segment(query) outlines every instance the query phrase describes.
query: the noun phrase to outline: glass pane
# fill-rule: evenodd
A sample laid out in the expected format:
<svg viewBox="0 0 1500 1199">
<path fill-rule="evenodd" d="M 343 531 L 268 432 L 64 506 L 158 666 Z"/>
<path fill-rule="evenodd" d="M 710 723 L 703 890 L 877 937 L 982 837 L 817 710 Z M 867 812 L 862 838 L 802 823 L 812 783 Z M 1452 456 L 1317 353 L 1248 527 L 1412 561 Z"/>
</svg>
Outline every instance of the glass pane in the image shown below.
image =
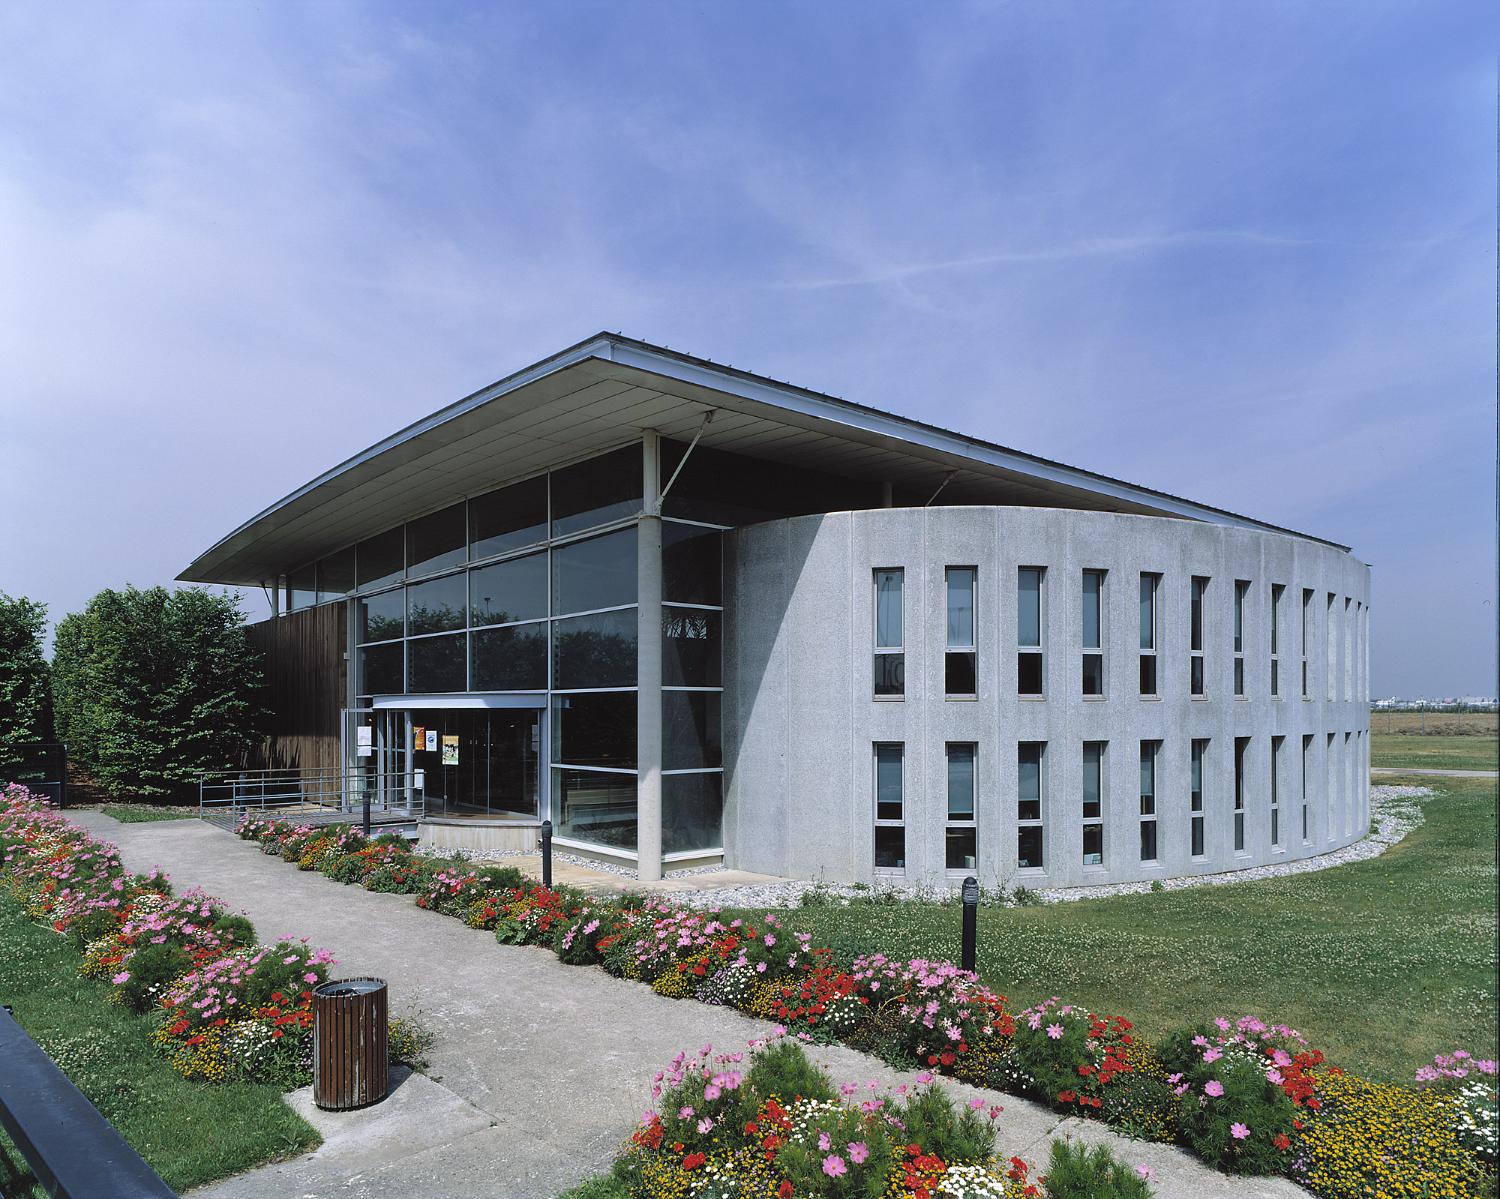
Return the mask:
<svg viewBox="0 0 1500 1199">
<path fill-rule="evenodd" d="M 461 692 L 467 690 L 467 635 L 461 634 L 453 636 L 441 636 L 408 641 L 408 690 L 412 693 Z"/>
<path fill-rule="evenodd" d="M 416 635 L 462 628 L 467 624 L 467 577 L 461 573 L 408 586 L 406 590 L 408 610 L 408 635 Z"/>
<path fill-rule="evenodd" d="M 556 835 L 615 848 L 635 850 L 637 842 L 637 781 L 636 776 L 568 770 L 553 770 Z"/>
<path fill-rule="evenodd" d="M 1206 586 L 1206 579 L 1194 577 L 1191 583 L 1191 606 L 1190 629 L 1191 649 L 1200 651 L 1203 647 L 1203 599 Z"/>
<path fill-rule="evenodd" d="M 543 617 L 547 615 L 548 560 L 545 552 L 471 570 L 468 575 L 473 626 L 500 624 Z"/>
<path fill-rule="evenodd" d="M 1157 694 L 1157 660 L 1155 654 L 1145 654 L 1139 658 L 1140 694 L 1149 696 Z"/>
<path fill-rule="evenodd" d="M 1235 852 L 1242 852 L 1245 847 L 1244 815 L 1243 811 L 1236 811 L 1234 817 L 1235 842 L 1234 846 Z"/>
<path fill-rule="evenodd" d="M 1100 571 L 1083 571 L 1082 598 L 1082 624 L 1083 644 L 1084 648 L 1100 648 L 1100 616 L 1102 575 Z"/>
<path fill-rule="evenodd" d="M 1041 595 L 1041 570 L 1037 568 L 1020 568 L 1018 572 L 1018 645 L 1030 647 L 1040 647 L 1041 615 L 1040 611 Z"/>
<path fill-rule="evenodd" d="M 554 615 L 612 607 L 637 602 L 637 532 L 633 527 L 600 537 L 574 543 L 554 549 L 552 553 L 553 586 L 552 609 Z"/>
<path fill-rule="evenodd" d="M 669 853 L 722 848 L 723 775 L 716 773 L 663 776 L 661 783 L 663 852 Z"/>
<path fill-rule="evenodd" d="M 430 573 L 463 563 L 467 559 L 465 505 L 460 503 L 410 522 L 406 527 L 408 576 Z"/>
<path fill-rule="evenodd" d="M 637 698 L 634 692 L 559 695 L 553 699 L 553 754 L 556 762 L 572 765 L 611 767 L 633 769 L 637 761 Z"/>
<path fill-rule="evenodd" d="M 553 687 L 560 688 L 634 687 L 637 681 L 637 616 L 635 608 L 553 621 Z"/>
<path fill-rule="evenodd" d="M 1017 866 L 1023 868 L 1040 868 L 1044 866 L 1042 828 L 1034 826 L 1019 828 L 1017 843 Z"/>
<path fill-rule="evenodd" d="M 544 621 L 498 629 L 479 630 L 472 634 L 472 689 L 478 691 L 505 690 L 542 690 L 546 688 L 546 672 L 547 626 Z"/>
<path fill-rule="evenodd" d="M 1191 656 L 1190 661 L 1190 691 L 1192 695 L 1204 695 L 1204 668 L 1202 656 Z"/>
<path fill-rule="evenodd" d="M 1083 832 L 1083 865 L 1102 865 L 1102 846 L 1103 840 L 1102 825 L 1096 824 L 1084 825 Z"/>
<path fill-rule="evenodd" d="M 1192 818 L 1191 827 L 1191 855 L 1195 857 L 1205 856 L 1205 848 L 1204 817 L 1198 816 Z"/>
<path fill-rule="evenodd" d="M 945 656 L 945 694 L 967 696 L 976 694 L 976 654 L 971 651 L 966 652 L 948 652 Z"/>
<path fill-rule="evenodd" d="M 356 589 L 357 582 L 354 547 L 349 547 L 322 560 L 318 565 L 318 586 L 319 602 L 326 602 L 344 597 Z"/>
<path fill-rule="evenodd" d="M 1019 653 L 1017 659 L 1018 685 L 1018 693 L 1024 695 L 1042 695 L 1043 655 L 1039 653 Z"/>
<path fill-rule="evenodd" d="M 971 745 L 949 745 L 947 749 L 947 794 L 948 814 L 950 819 L 974 819 L 975 759 L 975 747 Z"/>
<path fill-rule="evenodd" d="M 884 653 L 874 655 L 874 695 L 879 696 L 900 696 L 904 694 L 904 653 Z"/>
<path fill-rule="evenodd" d="M 361 598 L 359 602 L 360 610 L 360 641 L 382 641 L 401 637 L 404 632 L 405 589 L 397 588 L 391 591 Z"/>
<path fill-rule="evenodd" d="M 690 769 L 722 766 L 720 730 L 721 695 L 716 692 L 695 692 L 663 691 L 662 696 L 662 743 L 663 769 Z"/>
<path fill-rule="evenodd" d="M 875 835 L 875 868 L 905 868 L 904 837 L 904 828 L 897 826 L 876 826 L 874 831 Z"/>
<path fill-rule="evenodd" d="M 875 571 L 876 610 L 875 619 L 875 644 L 877 648 L 902 648 L 902 610 L 903 573 L 899 568 Z"/>
<path fill-rule="evenodd" d="M 358 586 L 360 590 L 369 590 L 378 588 L 401 578 L 404 570 L 404 528 L 398 527 L 359 543 L 356 552 Z"/>
<path fill-rule="evenodd" d="M 1102 748 L 1099 743 L 1091 742 L 1084 744 L 1083 757 L 1083 802 L 1085 815 L 1096 816 L 1100 813 Z"/>
<path fill-rule="evenodd" d="M 901 745 L 876 745 L 876 819 L 881 820 L 901 820 L 903 804 L 902 793 L 902 765 L 903 751 Z"/>
<path fill-rule="evenodd" d="M 966 828 L 950 828 L 946 830 L 945 847 L 946 869 L 951 870 L 975 870 L 977 866 L 977 830 L 973 827 Z"/>
<path fill-rule="evenodd" d="M 643 462 L 641 445 L 635 445 L 555 471 L 551 475 L 552 536 L 560 536 L 638 513 L 642 508 Z"/>
<path fill-rule="evenodd" d="M 471 544 L 471 560 L 487 557 L 532 545 L 545 539 L 547 522 L 547 478 L 542 475 L 469 500 L 469 533 Z"/>
<path fill-rule="evenodd" d="M 1143 821 L 1140 826 L 1140 857 L 1142 861 L 1154 861 L 1157 857 L 1157 821 Z"/>
<path fill-rule="evenodd" d="M 1099 696 L 1103 694 L 1103 655 L 1090 653 L 1083 656 L 1082 663 L 1082 694 L 1090 696 Z"/>
<path fill-rule="evenodd" d="M 1242 658 L 1235 658 L 1233 665 L 1233 673 L 1234 695 L 1239 696 L 1244 694 L 1244 662 Z"/>
<path fill-rule="evenodd" d="M 722 534 L 716 530 L 664 521 L 662 527 L 663 581 L 663 598 L 668 601 L 718 605 L 722 599 L 721 574 L 721 548 Z"/>
<path fill-rule="evenodd" d="M 287 610 L 292 611 L 310 606 L 316 602 L 316 567 L 312 563 L 291 572 L 287 576 Z"/>
<path fill-rule="evenodd" d="M 359 651 L 361 675 L 360 694 L 370 695 L 381 694 L 403 694 L 405 690 L 403 679 L 403 645 L 397 642 L 384 645 L 368 647 Z"/>
<path fill-rule="evenodd" d="M 961 648 L 974 646 L 974 613 L 975 569 L 954 567 L 946 570 L 947 596 L 947 646 Z"/>
<path fill-rule="evenodd" d="M 1039 818 L 1039 803 L 1041 795 L 1041 773 L 1042 743 L 1021 743 L 1018 747 L 1017 757 L 1018 777 L 1018 796 L 1022 802 L 1035 801 L 1038 805 L 1036 817 L 1027 817 L 1023 815 L 1022 818 Z"/>
<path fill-rule="evenodd" d="M 702 609 L 675 608 L 664 606 L 662 610 L 663 639 L 662 644 L 662 683 L 667 686 L 718 686 L 721 681 L 721 613 Z"/>
<path fill-rule="evenodd" d="M 1140 577 L 1139 626 L 1140 649 L 1154 649 L 1156 577 L 1143 573 Z"/>
<path fill-rule="evenodd" d="M 1148 815 L 1154 812 L 1155 790 L 1156 756 L 1155 744 L 1150 743 L 1142 745 L 1140 763 L 1140 790 L 1141 814 Z"/>
</svg>

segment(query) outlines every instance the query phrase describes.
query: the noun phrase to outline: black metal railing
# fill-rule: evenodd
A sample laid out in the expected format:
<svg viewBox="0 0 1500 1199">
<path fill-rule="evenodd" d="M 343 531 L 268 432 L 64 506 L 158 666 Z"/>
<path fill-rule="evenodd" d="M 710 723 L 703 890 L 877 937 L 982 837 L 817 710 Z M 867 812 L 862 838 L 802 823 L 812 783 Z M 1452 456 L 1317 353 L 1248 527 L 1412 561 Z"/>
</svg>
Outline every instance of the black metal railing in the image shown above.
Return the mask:
<svg viewBox="0 0 1500 1199">
<path fill-rule="evenodd" d="M 41 1193 L 61 1199 L 176 1199 L 176 1195 L 20 1026 L 7 1009 L 0 1009 L 0 1122 L 26 1161 Z"/>
</svg>

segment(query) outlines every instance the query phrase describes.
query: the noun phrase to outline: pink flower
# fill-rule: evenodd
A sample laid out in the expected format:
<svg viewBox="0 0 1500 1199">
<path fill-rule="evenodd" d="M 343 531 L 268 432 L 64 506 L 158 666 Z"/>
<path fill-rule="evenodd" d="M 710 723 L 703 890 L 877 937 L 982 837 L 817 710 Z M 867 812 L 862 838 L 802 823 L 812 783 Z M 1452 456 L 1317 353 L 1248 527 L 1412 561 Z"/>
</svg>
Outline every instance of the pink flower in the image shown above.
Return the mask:
<svg viewBox="0 0 1500 1199">
<path fill-rule="evenodd" d="M 1243 1123 L 1236 1122 L 1231 1125 L 1231 1134 L 1235 1139 L 1240 1140 L 1247 1139 L 1250 1135 L 1250 1129 Z"/>
<path fill-rule="evenodd" d="M 969 1101 L 968 1106 L 972 1109 L 977 1111 L 983 1108 L 985 1101 L 980 1098 L 974 1098 Z"/>
<path fill-rule="evenodd" d="M 122 985 L 129 980 L 131 974 L 127 971 L 121 971 L 112 977 L 111 982 L 115 985 Z"/>
<path fill-rule="evenodd" d="M 679 1120 L 687 1120 L 692 1118 L 695 1114 L 695 1110 L 692 1106 L 684 1105 L 679 1109 L 678 1116 Z"/>
<path fill-rule="evenodd" d="M 851 1142 L 848 1147 L 848 1154 L 851 1161 L 855 1164 L 862 1164 L 867 1158 L 869 1153 L 868 1146 L 863 1142 Z"/>
<path fill-rule="evenodd" d="M 1224 1089 L 1221 1082 L 1216 1079 L 1211 1079 L 1205 1084 L 1204 1089 L 1205 1093 L 1211 1097 L 1221 1097 L 1224 1093 Z"/>
<path fill-rule="evenodd" d="M 836 1178 L 845 1174 L 848 1170 L 844 1161 L 839 1155 L 830 1155 L 824 1158 L 822 1165 L 823 1173 L 831 1178 Z"/>
<path fill-rule="evenodd" d="M 1046 1030 L 1048 1037 L 1055 1040 L 1063 1038 L 1064 1030 L 1060 1024 L 1055 1023 L 1048 1026 Z"/>
<path fill-rule="evenodd" d="M 1216 1048 L 1208 1048 L 1203 1055 L 1203 1062 L 1210 1063 L 1222 1057 L 1222 1051 Z"/>
<path fill-rule="evenodd" d="M 308 972 L 303 975 L 303 980 L 309 984 L 317 982 L 318 976 L 312 972 Z"/>
<path fill-rule="evenodd" d="M 1158 1177 L 1153 1168 L 1148 1165 L 1143 1164 L 1136 1167 L 1136 1172 L 1141 1179 L 1148 1182 L 1153 1181 Z"/>
<path fill-rule="evenodd" d="M 818 1150 L 825 1152 L 831 1149 L 831 1140 L 828 1132 L 821 1132 L 818 1139 Z"/>
<path fill-rule="evenodd" d="M 707 1134 L 714 1128 L 714 1122 L 710 1117 L 705 1117 L 698 1122 L 697 1127 L 697 1131 L 701 1134 Z"/>
</svg>

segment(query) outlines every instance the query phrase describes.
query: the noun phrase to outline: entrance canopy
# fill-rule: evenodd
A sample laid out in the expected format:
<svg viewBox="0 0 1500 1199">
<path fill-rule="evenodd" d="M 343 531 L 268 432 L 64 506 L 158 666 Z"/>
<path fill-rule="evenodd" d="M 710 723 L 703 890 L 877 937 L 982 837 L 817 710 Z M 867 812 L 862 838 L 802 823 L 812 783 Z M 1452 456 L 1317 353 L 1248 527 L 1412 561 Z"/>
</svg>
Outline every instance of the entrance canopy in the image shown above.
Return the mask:
<svg viewBox="0 0 1500 1199">
<path fill-rule="evenodd" d="M 547 706 L 546 694 L 447 693 L 441 694 L 382 695 L 373 697 L 372 707 L 376 709 L 422 710 L 439 709 L 541 709 Z"/>
<path fill-rule="evenodd" d="M 287 569 L 504 483 L 596 455 L 640 438 L 642 430 L 746 456 L 882 484 L 946 504 L 994 504 L 1101 510 L 1176 517 L 1285 533 L 1289 530 L 794 386 L 612 334 L 600 334 L 490 386 L 396 433 L 308 483 L 242 525 L 197 558 L 179 576 L 182 580 L 254 586 L 269 583 Z"/>
</svg>

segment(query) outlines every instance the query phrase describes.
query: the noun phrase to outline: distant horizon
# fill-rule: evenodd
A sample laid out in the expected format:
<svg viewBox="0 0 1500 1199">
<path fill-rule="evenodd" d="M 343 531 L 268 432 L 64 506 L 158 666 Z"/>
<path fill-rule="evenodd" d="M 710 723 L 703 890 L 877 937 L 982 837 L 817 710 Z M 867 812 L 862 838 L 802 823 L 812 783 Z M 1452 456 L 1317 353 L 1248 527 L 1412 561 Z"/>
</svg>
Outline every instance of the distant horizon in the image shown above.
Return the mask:
<svg viewBox="0 0 1500 1199">
<path fill-rule="evenodd" d="M 848 0 L 692 11 L 651 5 L 415 6 L 381 0 L 308 6 L 111 6 L 85 3 L 0 9 L 0 248 L 18 285 L 0 294 L 0 590 L 46 602 L 53 624 L 107 586 L 170 584 L 194 557 L 256 512 L 382 437 L 602 327 L 1345 545 L 1372 567 L 1371 694 L 1449 697 L 1497 692 L 1495 15 L 1476 0 L 1443 0 L 1417 9 L 955 6 L 872 11 Z M 249 616 L 269 610 L 254 591 L 241 593 Z"/>
</svg>

